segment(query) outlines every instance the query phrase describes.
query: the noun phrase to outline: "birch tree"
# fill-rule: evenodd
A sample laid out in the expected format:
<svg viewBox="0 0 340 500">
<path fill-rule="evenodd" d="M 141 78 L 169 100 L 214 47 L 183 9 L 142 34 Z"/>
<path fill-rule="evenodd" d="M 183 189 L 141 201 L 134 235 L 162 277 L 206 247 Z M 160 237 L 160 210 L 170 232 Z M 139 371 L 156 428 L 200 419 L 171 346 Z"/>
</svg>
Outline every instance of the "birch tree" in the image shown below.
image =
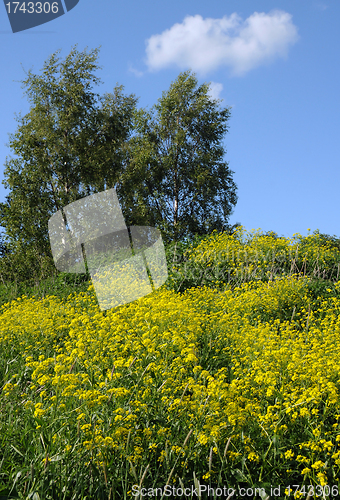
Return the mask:
<svg viewBox="0 0 340 500">
<path fill-rule="evenodd" d="M 230 107 L 221 108 L 219 101 L 212 98 L 209 94 L 209 84 L 199 85 L 195 75 L 188 71 L 179 75 L 150 111 L 142 109 L 136 113 L 135 126 L 135 134 L 129 142 L 128 167 L 124 178 L 119 185 L 121 198 L 125 204 L 124 210 L 130 224 L 148 223 L 161 229 L 166 240 L 175 241 L 195 235 L 209 234 L 213 229 L 222 230 L 228 227 L 227 222 L 237 201 L 236 186 L 232 178 L 233 173 L 225 160 L 224 136 L 228 130 L 228 122 L 230 115 Z"/>
</svg>

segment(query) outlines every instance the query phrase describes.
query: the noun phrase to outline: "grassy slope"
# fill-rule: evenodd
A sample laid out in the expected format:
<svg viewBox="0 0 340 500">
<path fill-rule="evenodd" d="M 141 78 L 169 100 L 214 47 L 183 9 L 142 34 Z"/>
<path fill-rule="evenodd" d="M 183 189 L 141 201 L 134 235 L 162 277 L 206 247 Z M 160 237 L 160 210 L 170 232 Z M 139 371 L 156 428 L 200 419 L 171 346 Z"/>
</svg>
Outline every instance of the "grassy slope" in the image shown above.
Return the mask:
<svg viewBox="0 0 340 500">
<path fill-rule="evenodd" d="M 8 496 L 10 489 L 17 499 L 40 493 L 40 498 L 97 498 L 131 498 L 131 484 L 155 485 L 200 483 L 218 485 L 265 487 L 286 483 L 334 485 L 338 483 L 338 370 L 334 361 L 340 346 L 338 322 L 339 296 L 336 282 L 339 254 L 336 245 L 316 237 L 287 243 L 285 239 L 243 235 L 232 238 L 216 234 L 194 246 L 167 248 L 169 276 L 167 284 L 154 294 L 114 311 L 100 312 L 88 282 L 73 283 L 74 276 L 65 275 L 25 291 L 27 297 L 46 298 L 42 301 L 23 299 L 10 303 L 14 291 L 2 289 L 3 310 L 0 317 L 1 361 L 0 427 L 1 447 L 0 493 Z M 299 276 L 276 280 L 299 271 Z M 83 392 L 76 396 L 79 386 Z"/>
</svg>

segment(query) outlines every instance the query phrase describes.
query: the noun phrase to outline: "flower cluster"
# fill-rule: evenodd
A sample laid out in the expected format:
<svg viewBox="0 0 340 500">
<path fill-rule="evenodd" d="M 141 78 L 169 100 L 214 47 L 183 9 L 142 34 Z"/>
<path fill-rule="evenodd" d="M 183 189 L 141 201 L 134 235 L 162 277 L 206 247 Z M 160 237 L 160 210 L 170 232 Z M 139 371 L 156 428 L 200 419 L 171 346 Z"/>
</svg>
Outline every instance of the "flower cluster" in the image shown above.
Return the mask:
<svg viewBox="0 0 340 500">
<path fill-rule="evenodd" d="M 54 456 L 77 457 L 86 466 L 94 465 L 102 472 L 105 482 L 120 469 L 131 483 L 142 479 L 146 482 L 157 476 L 162 485 L 172 474 L 172 479 L 193 477 L 193 472 L 213 481 L 229 478 L 232 470 L 241 470 L 247 464 L 247 481 L 278 480 L 271 475 L 275 468 L 282 480 L 295 479 L 324 482 L 338 477 L 340 461 L 339 397 L 340 381 L 340 301 L 336 293 L 340 287 L 340 281 L 334 284 L 334 294 L 315 307 L 308 291 L 309 278 L 293 275 L 266 282 L 255 280 L 235 288 L 220 290 L 208 287 L 191 288 L 180 294 L 162 287 L 152 294 L 118 308 L 100 312 L 91 285 L 87 293 L 72 295 L 65 301 L 52 296 L 39 301 L 23 297 L 3 306 L 0 311 L 0 349 L 6 359 L 16 360 L 9 365 L 0 397 L 1 406 L 16 400 L 27 420 L 34 423 L 33 440 L 41 447 L 40 435 L 49 436 L 48 455 L 42 462 L 41 468 L 50 467 Z M 238 249 L 244 248 L 239 238 L 215 234 L 195 249 L 196 258 L 213 259 L 213 251 L 222 252 L 227 240 Z M 313 240 L 311 236 L 304 248 L 314 255 Z M 274 245 L 283 252 L 287 247 L 279 238 Z"/>
</svg>

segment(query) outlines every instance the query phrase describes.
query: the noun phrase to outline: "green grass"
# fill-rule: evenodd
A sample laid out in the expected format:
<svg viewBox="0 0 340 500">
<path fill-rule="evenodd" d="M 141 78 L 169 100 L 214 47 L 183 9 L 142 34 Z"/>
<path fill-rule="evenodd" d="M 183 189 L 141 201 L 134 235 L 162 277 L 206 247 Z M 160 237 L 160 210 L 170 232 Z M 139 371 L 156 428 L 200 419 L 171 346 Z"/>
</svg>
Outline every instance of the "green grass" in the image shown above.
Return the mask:
<svg viewBox="0 0 340 500">
<path fill-rule="evenodd" d="M 330 486 L 339 485 L 338 423 L 340 403 L 340 382 L 336 359 L 340 345 L 340 302 L 337 272 L 340 259 L 337 247 L 317 238 L 303 239 L 290 255 L 288 245 L 278 238 L 254 238 L 246 243 L 240 239 L 225 240 L 216 234 L 208 238 L 166 247 L 169 276 L 167 283 L 154 294 L 111 311 L 100 312 L 87 275 L 61 274 L 33 286 L 14 284 L 0 287 L 0 454 L 0 499 L 94 499 L 132 498 L 132 485 L 186 487 L 199 485 L 264 488 L 268 495 L 271 486 L 299 484 L 308 492 L 308 485 L 325 480 Z M 116 443 L 114 449 L 104 443 L 95 445 L 96 428 L 103 438 Z M 119 426 L 120 416 L 134 416 L 130 423 Z M 83 394 L 92 394 L 93 400 L 82 399 L 75 393 L 79 389 Z M 306 459 L 305 465 L 296 458 L 300 455 Z M 281 489 L 281 498 L 289 498 Z"/>
</svg>

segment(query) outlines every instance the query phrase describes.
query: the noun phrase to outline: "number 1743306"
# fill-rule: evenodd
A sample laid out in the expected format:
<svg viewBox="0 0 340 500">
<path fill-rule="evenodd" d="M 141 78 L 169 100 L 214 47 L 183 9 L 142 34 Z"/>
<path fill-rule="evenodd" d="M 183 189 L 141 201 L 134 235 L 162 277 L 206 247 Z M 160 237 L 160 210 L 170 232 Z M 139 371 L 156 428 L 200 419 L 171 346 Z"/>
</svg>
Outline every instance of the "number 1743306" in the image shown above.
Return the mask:
<svg viewBox="0 0 340 500">
<path fill-rule="evenodd" d="M 9 2 L 5 4 L 7 9 L 8 14 L 17 14 L 15 13 L 32 14 L 34 13 L 39 14 L 48 14 L 51 12 L 55 15 L 58 11 L 59 7 L 57 2 Z"/>
</svg>

